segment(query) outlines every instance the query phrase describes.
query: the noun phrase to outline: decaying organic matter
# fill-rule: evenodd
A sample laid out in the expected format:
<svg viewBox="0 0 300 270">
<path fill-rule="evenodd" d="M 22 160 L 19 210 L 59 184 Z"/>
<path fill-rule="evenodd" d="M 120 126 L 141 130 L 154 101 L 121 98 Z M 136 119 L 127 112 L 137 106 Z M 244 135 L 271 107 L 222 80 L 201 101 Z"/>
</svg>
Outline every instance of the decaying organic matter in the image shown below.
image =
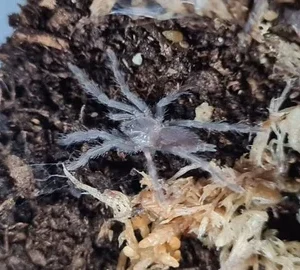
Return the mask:
<svg viewBox="0 0 300 270">
<path fill-rule="evenodd" d="M 296 251 L 289 247 L 293 245 L 299 249 L 300 243 L 287 243 L 280 241 L 272 231 L 264 231 L 268 218 L 267 210 L 271 207 L 275 207 L 282 199 L 281 195 L 274 182 L 274 171 L 267 171 L 253 168 L 247 161 L 241 161 L 231 173 L 235 180 L 243 184 L 246 193 L 239 194 L 213 184 L 204 184 L 192 178 L 184 178 L 168 183 L 169 200 L 163 206 L 156 200 L 147 176 L 140 182 L 145 188 L 141 193 L 132 199 L 133 204 L 140 209 L 141 213 L 126 222 L 124 231 L 119 238 L 120 243 L 126 242 L 119 261 L 119 269 L 124 269 L 124 255 L 130 259 L 130 269 L 146 269 L 151 266 L 155 269 L 162 269 L 170 267 L 178 267 L 180 259 L 180 240 L 183 235 L 189 234 L 193 235 L 210 248 L 215 247 L 220 251 L 220 261 L 221 269 L 258 269 L 264 265 L 268 269 L 297 269 L 300 265 L 300 258 Z M 134 230 L 140 231 L 143 240 L 137 240 Z"/>
</svg>

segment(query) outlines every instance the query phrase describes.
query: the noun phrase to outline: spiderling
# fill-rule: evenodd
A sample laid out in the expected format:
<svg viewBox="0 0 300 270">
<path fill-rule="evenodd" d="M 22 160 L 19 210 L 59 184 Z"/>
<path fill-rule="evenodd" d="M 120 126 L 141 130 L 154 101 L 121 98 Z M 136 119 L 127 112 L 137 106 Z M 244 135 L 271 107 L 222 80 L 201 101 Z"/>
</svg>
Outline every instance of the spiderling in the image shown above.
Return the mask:
<svg viewBox="0 0 300 270">
<path fill-rule="evenodd" d="M 196 152 L 212 152 L 216 151 L 216 146 L 202 141 L 198 136 L 191 128 L 200 129 L 206 129 L 212 131 L 223 132 L 254 133 L 259 131 L 259 127 L 252 127 L 245 124 L 232 124 L 221 122 L 206 123 L 194 120 L 165 120 L 165 111 L 166 107 L 180 96 L 187 92 L 173 93 L 168 95 L 159 100 L 153 111 L 149 108 L 145 102 L 136 95 L 130 91 L 123 74 L 119 68 L 117 57 L 111 49 L 107 49 L 107 53 L 109 60 L 109 65 L 122 94 L 127 99 L 127 103 L 110 99 L 104 92 L 102 88 L 89 78 L 87 74 L 76 66 L 70 63 L 68 65 L 74 77 L 79 83 L 84 91 L 100 103 L 107 106 L 111 110 L 108 116 L 111 120 L 119 122 L 119 128 L 109 132 L 104 130 L 92 129 L 85 131 L 79 131 L 71 133 L 62 137 L 59 142 L 61 145 L 68 146 L 74 144 L 86 142 L 102 141 L 102 143 L 92 147 L 78 158 L 67 166 L 68 170 L 75 170 L 87 164 L 91 159 L 95 159 L 113 149 L 121 151 L 128 154 L 143 152 L 146 159 L 148 172 L 152 180 L 153 187 L 158 197 L 162 200 L 163 196 L 163 188 L 158 176 L 156 167 L 153 160 L 154 156 L 157 151 L 164 153 L 172 154 L 190 162 L 192 164 L 182 168 L 175 176 L 178 177 L 192 169 L 199 168 L 210 173 L 212 180 L 226 186 L 237 192 L 241 192 L 242 188 L 235 184 L 228 183 L 216 169 L 206 160 L 197 156 Z"/>
</svg>

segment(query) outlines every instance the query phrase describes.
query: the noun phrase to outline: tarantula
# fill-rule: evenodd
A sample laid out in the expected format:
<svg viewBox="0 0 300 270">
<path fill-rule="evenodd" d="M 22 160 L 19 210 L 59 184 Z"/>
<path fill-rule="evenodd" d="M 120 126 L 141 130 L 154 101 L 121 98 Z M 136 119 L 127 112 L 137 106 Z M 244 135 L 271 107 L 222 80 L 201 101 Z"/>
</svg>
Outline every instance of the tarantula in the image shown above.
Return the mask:
<svg viewBox="0 0 300 270">
<path fill-rule="evenodd" d="M 226 183 L 221 174 L 211 166 L 209 162 L 195 155 L 196 152 L 211 152 L 216 151 L 215 145 L 203 142 L 199 138 L 197 134 L 190 130 L 190 128 L 198 128 L 212 130 L 221 132 L 232 131 L 243 133 L 257 132 L 259 129 L 243 124 L 237 124 L 233 125 L 226 123 L 205 123 L 193 120 L 174 120 L 168 121 L 164 120 L 166 106 L 175 100 L 185 92 L 169 94 L 163 98 L 156 104 L 154 114 L 144 101 L 130 91 L 123 74 L 119 69 L 117 58 L 114 52 L 108 48 L 107 53 L 110 63 L 110 67 L 123 95 L 125 96 L 129 103 L 125 103 L 111 99 L 106 95 L 101 87 L 89 79 L 87 74 L 76 66 L 72 64 L 68 64 L 69 68 L 86 93 L 93 97 L 98 102 L 105 105 L 114 111 L 109 113 L 108 117 L 112 120 L 120 122 L 119 126 L 119 130 L 106 131 L 94 129 L 74 132 L 65 136 L 60 139 L 60 144 L 66 146 L 77 143 L 90 142 L 100 140 L 104 143 L 95 146 L 84 153 L 76 160 L 72 162 L 67 166 L 69 170 L 75 170 L 87 164 L 90 159 L 94 159 L 104 154 L 113 148 L 130 154 L 139 152 L 143 152 L 147 162 L 148 172 L 152 180 L 152 184 L 157 193 L 160 198 L 162 197 L 162 185 L 158 177 L 153 158 L 156 151 L 173 154 L 193 163 L 181 169 L 176 175 L 177 178 L 191 169 L 200 168 L 210 173 L 213 180 L 227 186 L 239 192 L 240 190 L 239 186 Z"/>
</svg>

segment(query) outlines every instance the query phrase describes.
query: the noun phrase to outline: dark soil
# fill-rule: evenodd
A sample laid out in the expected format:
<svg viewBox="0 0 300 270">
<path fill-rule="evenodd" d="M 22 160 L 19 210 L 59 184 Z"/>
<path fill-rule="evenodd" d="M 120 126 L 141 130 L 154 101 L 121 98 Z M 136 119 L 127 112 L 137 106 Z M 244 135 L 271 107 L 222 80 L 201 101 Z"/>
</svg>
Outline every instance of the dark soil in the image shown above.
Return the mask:
<svg viewBox="0 0 300 270">
<path fill-rule="evenodd" d="M 79 196 L 62 175 L 60 166 L 54 164 L 67 160 L 80 151 L 80 147 L 63 149 L 56 144 L 59 135 L 83 128 L 111 129 L 117 125 L 108 120 L 106 108 L 89 99 L 73 78 L 67 67 L 68 61 L 75 64 L 86 71 L 113 98 L 120 98 L 118 90 L 114 85 L 111 73 L 106 65 L 105 49 L 111 46 L 121 63 L 131 89 L 152 106 L 164 95 L 178 89 L 191 88 L 190 95 L 181 98 L 169 107 L 168 118 L 195 118 L 195 108 L 205 101 L 214 107 L 214 120 L 225 120 L 231 123 L 240 122 L 252 124 L 259 123 L 267 118 L 269 103 L 272 97 L 279 95 L 285 85 L 284 81 L 268 79 L 271 72 L 258 63 L 255 44 L 246 49 L 240 47 L 237 35 L 241 30 L 237 26 L 221 24 L 217 28 L 213 20 L 194 18 L 157 22 L 150 20 L 133 21 L 123 16 L 107 16 L 96 25 L 88 21 L 90 1 L 82 0 L 75 5 L 69 0 L 59 0 L 56 8 L 52 10 L 38 6 L 37 0 L 31 0 L 22 10 L 21 14 L 10 16 L 10 23 L 17 31 L 0 49 L 0 58 L 3 62 L 1 73 L 2 79 L 1 124 L 0 207 L 0 269 L 115 269 L 119 252 L 117 237 L 122 228 L 120 224 L 114 224 L 115 237 L 112 242 L 97 238 L 102 222 L 111 216 L 110 211 L 88 196 Z M 109 188 L 120 190 L 130 195 L 138 193 L 140 176 L 133 169 L 146 170 L 143 155 L 128 156 L 122 153 L 110 152 L 105 157 L 90 162 L 89 166 L 77 172 L 83 181 L 101 190 Z M 247 152 L 250 143 L 248 136 L 233 134 L 218 134 L 202 131 L 198 134 L 205 140 L 218 146 L 217 154 L 205 157 L 218 159 L 222 164 L 233 165 L 236 159 Z M 182 248 L 183 258 L 181 264 L 181 269 L 218 269 L 217 253 L 203 248 L 199 241 L 186 238 Z M 165 178 L 172 176 L 183 164 L 182 159 L 157 153 L 156 159 L 160 175 Z M 161 33 L 165 30 L 177 30 L 182 32 L 189 47 L 184 49 L 177 43 L 170 43 Z M 25 169 L 29 163 L 33 176 L 24 177 L 12 172 L 21 166 L 8 165 L 7 158 L 17 156 Z M 43 45 L 40 41 L 21 38 L 47 34 L 64 42 L 61 46 Z M 139 52 L 144 56 L 142 66 L 132 64 L 132 57 Z M 201 171 L 193 171 L 194 176 L 202 175 Z M 249 78 L 256 83 L 249 83 Z"/>
</svg>

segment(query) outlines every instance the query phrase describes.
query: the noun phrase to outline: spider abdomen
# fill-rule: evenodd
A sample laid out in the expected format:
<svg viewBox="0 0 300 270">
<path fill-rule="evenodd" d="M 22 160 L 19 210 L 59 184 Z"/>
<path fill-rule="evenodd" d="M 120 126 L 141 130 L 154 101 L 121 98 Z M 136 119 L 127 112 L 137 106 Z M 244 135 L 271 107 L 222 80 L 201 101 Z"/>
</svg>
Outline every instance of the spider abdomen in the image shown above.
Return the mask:
<svg viewBox="0 0 300 270">
<path fill-rule="evenodd" d="M 186 129 L 179 127 L 164 127 L 163 129 L 162 127 L 156 142 L 158 150 L 159 149 L 167 151 L 171 149 L 173 150 L 176 149 L 191 152 L 197 151 L 196 150 L 198 146 L 201 142 L 198 137 L 195 133 Z"/>
</svg>

